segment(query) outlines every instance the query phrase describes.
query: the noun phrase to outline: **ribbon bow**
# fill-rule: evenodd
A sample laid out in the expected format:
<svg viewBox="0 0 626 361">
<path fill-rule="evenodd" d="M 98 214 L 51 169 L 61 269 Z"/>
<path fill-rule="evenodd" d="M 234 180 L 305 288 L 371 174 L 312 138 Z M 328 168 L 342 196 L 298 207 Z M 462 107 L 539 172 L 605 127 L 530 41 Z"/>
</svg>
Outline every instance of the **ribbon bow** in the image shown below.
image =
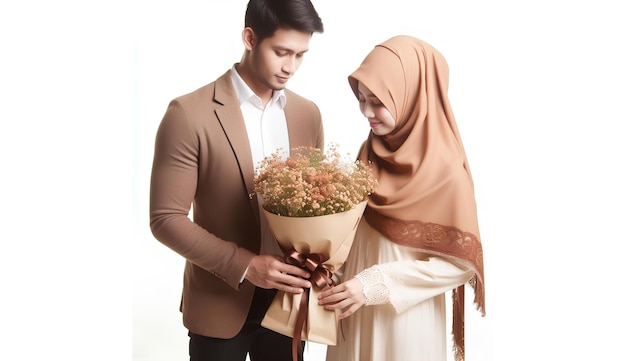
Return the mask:
<svg viewBox="0 0 626 361">
<path fill-rule="evenodd" d="M 286 263 L 306 269 L 311 273 L 309 280 L 321 290 L 325 290 L 334 286 L 332 278 L 332 272 L 322 263 L 328 260 L 327 256 L 320 253 L 304 254 L 292 249 L 291 251 L 285 253 L 285 259 Z M 309 289 L 306 289 L 303 293 L 300 301 L 300 305 L 294 331 L 294 335 L 292 343 L 292 355 L 293 361 L 298 361 L 297 354 L 302 351 L 301 338 L 301 334 L 308 312 Z"/>
</svg>

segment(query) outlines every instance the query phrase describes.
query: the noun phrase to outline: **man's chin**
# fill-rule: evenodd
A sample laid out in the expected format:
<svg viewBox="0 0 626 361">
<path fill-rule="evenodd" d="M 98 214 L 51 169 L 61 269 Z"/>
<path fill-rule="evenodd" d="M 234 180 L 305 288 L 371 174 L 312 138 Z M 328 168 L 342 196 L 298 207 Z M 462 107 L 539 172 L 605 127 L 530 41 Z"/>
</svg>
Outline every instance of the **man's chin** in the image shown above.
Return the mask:
<svg viewBox="0 0 626 361">
<path fill-rule="evenodd" d="M 273 90 L 284 90 L 286 87 L 286 83 L 282 84 L 274 84 L 273 86 Z"/>
</svg>

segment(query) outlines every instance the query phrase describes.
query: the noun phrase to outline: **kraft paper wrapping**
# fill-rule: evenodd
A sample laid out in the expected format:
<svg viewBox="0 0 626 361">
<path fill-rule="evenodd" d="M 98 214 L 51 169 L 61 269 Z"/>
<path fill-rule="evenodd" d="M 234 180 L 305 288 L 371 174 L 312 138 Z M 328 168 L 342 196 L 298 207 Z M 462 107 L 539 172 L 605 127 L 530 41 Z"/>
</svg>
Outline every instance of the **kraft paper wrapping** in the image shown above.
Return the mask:
<svg viewBox="0 0 626 361">
<path fill-rule="evenodd" d="M 318 253 L 326 255 L 329 259 L 323 263 L 332 273 L 341 267 L 347 257 L 353 242 L 357 227 L 367 203 L 366 201 L 359 204 L 349 211 L 328 215 L 312 217 L 291 217 L 279 216 L 264 210 L 270 227 L 282 250 L 286 253 L 293 249 L 304 255 Z M 308 313 L 305 325 L 302 330 L 300 339 L 328 345 L 336 345 L 338 325 L 338 311 L 327 310 L 318 304 L 317 298 L 321 290 L 314 284 L 310 291 L 308 303 Z M 293 338 L 302 295 L 278 291 L 262 322 L 262 326 Z"/>
</svg>

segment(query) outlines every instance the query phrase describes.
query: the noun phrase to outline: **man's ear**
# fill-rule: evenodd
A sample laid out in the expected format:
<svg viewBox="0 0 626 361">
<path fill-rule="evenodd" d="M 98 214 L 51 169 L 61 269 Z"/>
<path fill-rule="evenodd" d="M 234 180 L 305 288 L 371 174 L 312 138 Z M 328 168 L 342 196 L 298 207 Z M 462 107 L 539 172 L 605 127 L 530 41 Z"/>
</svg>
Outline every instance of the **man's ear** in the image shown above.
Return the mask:
<svg viewBox="0 0 626 361">
<path fill-rule="evenodd" d="M 253 30 L 249 27 L 245 27 L 242 33 L 242 39 L 246 50 L 251 51 L 256 45 L 257 38 L 256 35 Z"/>
</svg>

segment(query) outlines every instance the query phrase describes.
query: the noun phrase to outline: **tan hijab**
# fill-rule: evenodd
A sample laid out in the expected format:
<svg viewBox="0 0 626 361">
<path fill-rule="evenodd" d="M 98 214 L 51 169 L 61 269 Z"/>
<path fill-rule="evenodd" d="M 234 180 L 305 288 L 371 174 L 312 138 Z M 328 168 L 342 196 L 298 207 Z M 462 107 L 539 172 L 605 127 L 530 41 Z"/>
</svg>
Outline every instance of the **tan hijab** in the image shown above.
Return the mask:
<svg viewBox="0 0 626 361">
<path fill-rule="evenodd" d="M 358 98 L 358 82 L 362 83 L 373 92 L 388 109 L 396 121 L 395 129 L 390 134 L 381 137 L 371 133 L 360 149 L 358 159 L 372 161 L 379 184 L 369 201 L 365 216 L 370 224 L 393 242 L 418 249 L 422 252 L 444 257 L 472 268 L 476 272 L 470 282 L 475 292 L 474 301 L 478 310 L 485 316 L 483 256 L 479 233 L 473 182 L 464 149 L 448 98 L 448 65 L 443 56 L 427 43 L 409 36 L 396 36 L 378 45 L 369 53 L 360 66 L 347 80 Z M 457 360 L 464 360 L 464 285 L 453 290 L 453 327 L 455 356 Z"/>
</svg>

